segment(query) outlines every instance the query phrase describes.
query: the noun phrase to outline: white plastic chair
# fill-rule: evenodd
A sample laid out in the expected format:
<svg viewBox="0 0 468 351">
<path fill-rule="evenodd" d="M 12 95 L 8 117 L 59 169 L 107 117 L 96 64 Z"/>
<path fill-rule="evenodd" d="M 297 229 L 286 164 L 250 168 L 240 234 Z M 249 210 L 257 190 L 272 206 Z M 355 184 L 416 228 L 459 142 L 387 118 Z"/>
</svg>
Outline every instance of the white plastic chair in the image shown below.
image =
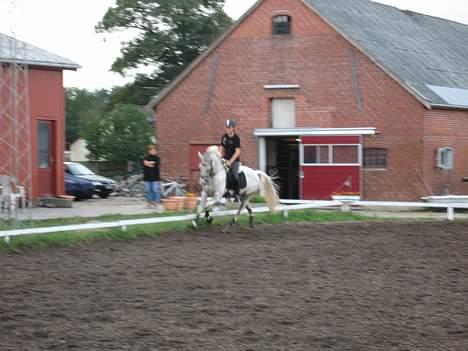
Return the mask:
<svg viewBox="0 0 468 351">
<path fill-rule="evenodd" d="M 18 206 L 24 209 L 24 187 L 17 185 L 15 178 L 8 175 L 0 175 L 0 207 L 2 212 L 5 211 L 14 212 Z"/>
</svg>

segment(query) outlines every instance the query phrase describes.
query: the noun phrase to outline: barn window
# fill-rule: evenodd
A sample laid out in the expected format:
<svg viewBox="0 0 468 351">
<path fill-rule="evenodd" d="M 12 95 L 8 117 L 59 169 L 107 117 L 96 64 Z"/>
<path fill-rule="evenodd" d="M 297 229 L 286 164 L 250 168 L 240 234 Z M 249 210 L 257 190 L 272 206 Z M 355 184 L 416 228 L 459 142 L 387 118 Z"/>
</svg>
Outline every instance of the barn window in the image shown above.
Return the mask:
<svg viewBox="0 0 468 351">
<path fill-rule="evenodd" d="M 291 17 L 287 15 L 280 15 L 273 17 L 272 24 L 272 31 L 273 35 L 279 35 L 290 34 L 291 32 Z"/>
<path fill-rule="evenodd" d="M 370 169 L 374 168 L 382 169 L 387 168 L 388 160 L 387 153 L 387 149 L 381 148 L 365 148 L 363 154 L 363 162 L 364 168 L 368 168 Z"/>
<path fill-rule="evenodd" d="M 437 167 L 443 170 L 452 170 L 453 168 L 453 149 L 450 147 L 442 147 L 437 149 Z"/>
</svg>

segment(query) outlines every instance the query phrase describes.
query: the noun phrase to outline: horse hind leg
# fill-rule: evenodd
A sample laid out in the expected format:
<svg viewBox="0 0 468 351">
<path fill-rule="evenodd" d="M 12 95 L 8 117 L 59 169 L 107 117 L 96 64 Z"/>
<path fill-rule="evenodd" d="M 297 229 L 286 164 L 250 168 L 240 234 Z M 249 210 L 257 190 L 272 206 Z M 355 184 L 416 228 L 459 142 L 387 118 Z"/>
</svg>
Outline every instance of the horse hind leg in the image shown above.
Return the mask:
<svg viewBox="0 0 468 351">
<path fill-rule="evenodd" d="M 231 227 L 235 224 L 236 224 L 238 219 L 240 215 L 242 210 L 243 210 L 247 203 L 247 200 L 243 199 L 245 200 L 241 200 L 241 203 L 239 208 L 236 214 L 228 225 L 223 231 L 226 232 L 228 232 Z"/>
</svg>

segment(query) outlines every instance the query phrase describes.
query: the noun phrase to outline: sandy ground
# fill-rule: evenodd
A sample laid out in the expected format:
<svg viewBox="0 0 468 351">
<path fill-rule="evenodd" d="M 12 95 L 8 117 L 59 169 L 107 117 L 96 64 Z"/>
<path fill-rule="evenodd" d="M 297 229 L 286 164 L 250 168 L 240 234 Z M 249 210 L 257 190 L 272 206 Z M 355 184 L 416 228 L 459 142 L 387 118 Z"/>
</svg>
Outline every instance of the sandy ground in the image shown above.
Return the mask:
<svg viewBox="0 0 468 351">
<path fill-rule="evenodd" d="M 158 238 L 145 238 L 128 242 L 100 242 L 65 248 L 53 248 L 12 253 L 0 252 L 1 273 L 0 286 L 0 350 L 237 350 L 467 350 L 468 341 L 468 222 L 431 222 L 427 223 L 387 222 L 383 223 L 300 224 L 262 225 L 255 228 L 237 227 L 231 234 L 222 234 L 217 226 L 190 233 L 167 233 Z"/>
</svg>

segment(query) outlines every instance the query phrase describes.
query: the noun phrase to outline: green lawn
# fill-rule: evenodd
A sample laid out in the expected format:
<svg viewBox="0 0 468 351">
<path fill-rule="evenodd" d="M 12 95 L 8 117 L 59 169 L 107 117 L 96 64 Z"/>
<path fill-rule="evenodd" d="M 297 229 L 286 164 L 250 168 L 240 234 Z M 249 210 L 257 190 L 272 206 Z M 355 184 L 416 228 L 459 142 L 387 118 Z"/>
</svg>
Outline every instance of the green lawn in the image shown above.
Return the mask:
<svg viewBox="0 0 468 351">
<path fill-rule="evenodd" d="M 10 243 L 6 244 L 4 240 L 0 240 L 0 250 L 20 250 L 23 248 L 39 248 L 51 246 L 67 246 L 75 244 L 79 242 L 86 242 L 100 240 L 131 240 L 143 236 L 157 236 L 163 232 L 192 230 L 190 222 L 173 222 L 171 223 L 164 223 L 128 226 L 126 231 L 116 228 L 54 233 L 47 234 L 15 236 L 10 238 Z M 271 224 L 287 222 L 327 222 L 375 220 L 375 218 L 337 211 L 318 210 L 304 210 L 300 211 L 290 211 L 285 219 L 281 213 L 275 215 L 265 214 L 256 214 L 254 220 L 255 224 L 267 223 Z M 85 218 L 79 217 L 31 221 L 32 227 L 41 227 L 56 226 L 97 222 L 105 222 L 129 219 L 136 219 L 188 214 L 189 212 L 174 213 L 131 215 L 110 215 L 93 218 Z M 213 223 L 213 227 L 227 225 L 231 221 L 232 216 L 216 217 Z M 239 220 L 240 225 L 248 225 L 248 215 L 243 215 Z M 203 227 L 208 226 L 203 221 L 201 225 Z"/>
</svg>

